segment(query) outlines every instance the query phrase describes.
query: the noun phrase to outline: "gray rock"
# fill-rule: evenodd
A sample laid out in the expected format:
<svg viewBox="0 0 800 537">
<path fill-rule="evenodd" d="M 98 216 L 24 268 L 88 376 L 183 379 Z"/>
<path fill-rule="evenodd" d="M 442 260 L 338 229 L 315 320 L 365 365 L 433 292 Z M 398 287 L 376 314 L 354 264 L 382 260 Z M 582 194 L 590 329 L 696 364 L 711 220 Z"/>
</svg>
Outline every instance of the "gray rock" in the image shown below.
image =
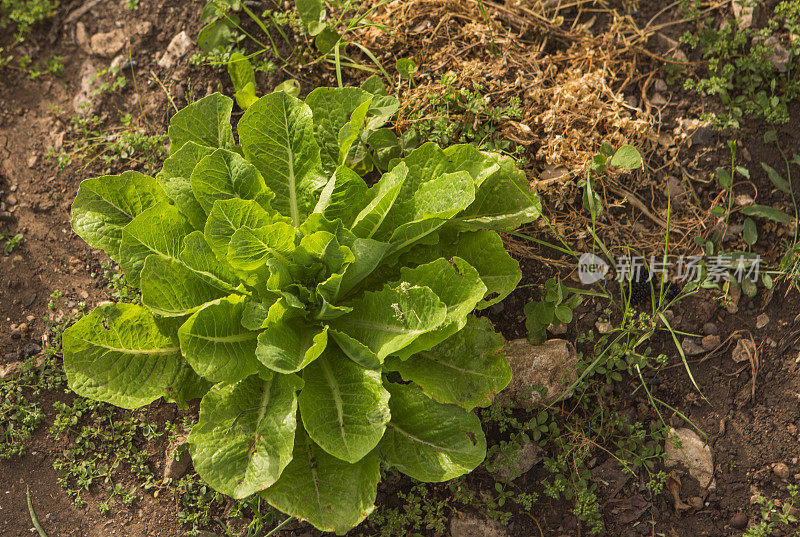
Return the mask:
<svg viewBox="0 0 800 537">
<path fill-rule="evenodd" d="M 703 349 L 707 351 L 711 351 L 719 347 L 721 343 L 719 335 L 708 335 L 703 337 L 701 341 L 701 345 Z"/>
<path fill-rule="evenodd" d="M 457 514 L 451 518 L 450 525 L 450 531 L 451 537 L 507 537 L 508 533 L 504 527 L 494 520 L 480 518 L 473 515 L 464 515 L 460 516 Z"/>
<path fill-rule="evenodd" d="M 521 445 L 514 444 L 507 452 L 497 452 L 493 457 L 490 464 L 497 469 L 492 474 L 499 479 L 506 481 L 512 481 L 523 475 L 529 471 L 543 459 L 544 450 L 537 444 L 533 442 L 527 442 Z"/>
<path fill-rule="evenodd" d="M 734 362 L 739 363 L 749 361 L 757 361 L 758 357 L 756 345 L 752 339 L 740 339 L 737 344 L 732 353 L 732 358 Z"/>
<path fill-rule="evenodd" d="M 167 447 L 165 453 L 164 479 L 178 479 L 186 473 L 191 463 L 191 457 L 188 451 L 187 436 L 180 436 L 175 441 L 170 443 Z"/>
<path fill-rule="evenodd" d="M 564 392 L 577 378 L 576 368 L 577 356 L 574 346 L 568 341 L 557 339 L 547 341 L 540 345 L 533 345 L 526 339 L 518 339 L 509 342 L 506 346 L 506 357 L 512 369 L 513 377 L 509 386 L 498 395 L 500 402 L 511 403 L 524 408 L 530 408 L 537 404 L 548 404 L 571 395 Z"/>
<path fill-rule="evenodd" d="M 703 332 L 707 335 L 718 335 L 718 328 L 716 324 L 712 322 L 708 322 L 703 325 Z"/>
<path fill-rule="evenodd" d="M 32 356 L 38 355 L 42 351 L 42 347 L 36 343 L 32 342 L 28 342 L 23 348 L 23 358 L 28 358 Z"/>
<path fill-rule="evenodd" d="M 692 477 L 696 479 L 702 488 L 712 490 L 716 488 L 714 477 L 713 457 L 710 447 L 692 430 L 687 428 L 675 429 L 671 428 L 669 436 L 665 442 L 665 450 L 666 458 L 665 465 L 669 468 L 679 465 L 685 466 Z M 679 441 L 679 447 L 675 446 L 676 436 Z"/>
<path fill-rule="evenodd" d="M 17 362 L 19 361 L 0 365 L 0 379 L 5 379 L 9 377 L 19 371 L 22 366 L 22 362 Z"/>
<path fill-rule="evenodd" d="M 86 29 L 84 23 L 80 21 L 76 23 L 75 36 L 76 42 L 81 49 L 85 52 L 90 54 L 91 52 L 90 38 L 89 37 Z"/>
<path fill-rule="evenodd" d="M 188 52 L 192 45 L 192 42 L 189 36 L 185 31 L 182 31 L 174 36 L 168 45 L 166 50 L 162 56 L 158 61 L 158 65 L 163 68 L 168 69 L 174 67 L 178 60 L 179 60 Z"/>
<path fill-rule="evenodd" d="M 685 354 L 689 356 L 692 356 L 700 354 L 707 351 L 701 346 L 697 344 L 693 339 L 687 337 L 683 340 L 681 345 Z"/>
<path fill-rule="evenodd" d="M 93 53 L 101 57 L 112 58 L 122 49 L 125 43 L 126 39 L 124 32 L 120 29 L 116 29 L 109 32 L 95 34 L 90 41 L 90 46 Z"/>
</svg>

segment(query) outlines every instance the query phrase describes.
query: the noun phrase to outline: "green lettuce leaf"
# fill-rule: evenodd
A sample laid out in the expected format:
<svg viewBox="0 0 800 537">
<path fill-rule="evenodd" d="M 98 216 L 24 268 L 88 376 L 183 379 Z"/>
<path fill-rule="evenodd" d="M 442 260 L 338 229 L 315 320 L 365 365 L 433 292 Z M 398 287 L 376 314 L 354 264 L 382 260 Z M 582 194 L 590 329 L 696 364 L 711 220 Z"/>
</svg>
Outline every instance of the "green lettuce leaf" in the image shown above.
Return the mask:
<svg viewBox="0 0 800 537">
<path fill-rule="evenodd" d="M 156 319 L 146 308 L 132 304 L 113 304 L 107 303 L 99 306 L 64 332 L 63 339 L 63 351 L 64 367 L 70 388 L 80 395 L 130 409 L 146 405 L 176 389 L 176 385 L 182 376 L 182 362 L 179 345 L 173 327 Z"/>
<path fill-rule="evenodd" d="M 265 209 L 253 200 L 230 199 L 215 202 L 204 228 L 204 234 L 216 257 L 221 260 L 227 260 L 228 247 L 232 236 L 238 230 L 244 227 L 259 228 L 272 223 L 273 219 Z"/>
<path fill-rule="evenodd" d="M 178 330 L 181 353 L 198 374 L 214 382 L 235 382 L 256 373 L 262 369 L 255 355 L 258 333 L 244 328 L 240 321 L 243 316 L 245 297 L 240 296 L 231 296 L 207 304 L 191 316 Z"/>
<path fill-rule="evenodd" d="M 402 281 L 430 288 L 447 306 L 447 313 L 444 321 L 440 327 L 419 337 L 413 342 L 396 354 L 401 357 L 406 358 L 418 352 L 427 350 L 443 341 L 463 328 L 467 321 L 467 316 L 484 296 L 487 289 L 476 270 L 460 257 L 452 257 L 452 264 L 443 258 L 412 268 L 404 267 L 401 271 Z"/>
<path fill-rule="evenodd" d="M 267 323 L 266 329 L 259 334 L 256 355 L 263 365 L 272 370 L 282 373 L 293 373 L 302 370 L 310 363 L 319 357 L 327 345 L 327 328 L 317 325 L 308 325 L 301 320 L 291 319 L 282 314 L 281 318 L 272 323 Z"/>
<path fill-rule="evenodd" d="M 216 490 L 238 499 L 245 498 L 270 486 L 277 481 L 284 469 L 291 462 L 296 427 L 297 391 L 303 383 L 297 376 L 267 373 L 251 376 L 232 384 L 217 384 L 202 398 L 198 423 L 193 427 L 189 438 L 190 450 L 195 470 Z"/>
<path fill-rule="evenodd" d="M 206 222 L 207 214 L 196 200 L 192 189 L 190 179 L 192 172 L 201 160 L 214 152 L 213 148 L 199 145 L 194 142 L 187 142 L 178 150 L 165 160 L 161 171 L 156 175 L 156 179 L 165 191 L 167 195 L 190 222 L 195 229 L 202 230 Z"/>
<path fill-rule="evenodd" d="M 386 387 L 390 394 L 391 421 L 379 446 L 380 453 L 387 464 L 417 480 L 429 482 L 440 482 L 455 478 L 473 470 L 484 460 L 486 452 L 486 440 L 477 416 L 456 406 L 438 403 L 426 396 L 418 386 L 386 383 Z"/>
<path fill-rule="evenodd" d="M 230 148 L 234 146 L 234 142 L 231 123 L 230 119 L 233 105 L 233 100 L 218 93 L 214 93 L 196 101 L 179 111 L 172 117 L 168 131 L 170 142 L 170 156 L 176 152 L 188 142 L 194 142 L 199 145 L 214 148 Z"/>
<path fill-rule="evenodd" d="M 356 463 L 373 450 L 382 437 L 390 417 L 388 402 L 389 394 L 382 385 L 380 372 L 366 369 L 350 360 L 335 346 L 330 346 L 320 357 L 305 368 L 303 374 L 305 385 L 299 397 L 299 405 L 304 427 L 311 438 L 328 453 L 347 462 Z"/>
<path fill-rule="evenodd" d="M 231 293 L 230 286 L 220 287 L 215 286 L 181 262 L 154 254 L 147 257 L 141 272 L 142 303 L 149 308 L 152 312 L 162 316 L 184 316 L 192 313 L 208 302 L 227 296 Z"/>
<path fill-rule="evenodd" d="M 223 149 L 218 149 L 213 153 L 203 158 L 197 165 L 191 175 L 190 180 L 193 193 L 198 202 L 206 213 L 210 213 L 216 201 L 221 201 L 234 198 L 256 200 L 264 206 L 273 194 L 266 187 L 264 180 L 253 165 L 248 162 L 237 153 Z"/>
<path fill-rule="evenodd" d="M 157 254 L 169 259 L 178 259 L 183 247 L 184 238 L 194 231 L 191 225 L 175 206 L 161 203 L 144 211 L 123 228 L 122 239 L 119 254 L 119 263 L 130 283 L 138 286 L 140 279 L 140 274 L 146 258 L 152 254 Z"/>
<path fill-rule="evenodd" d="M 120 175 L 105 176 L 86 180 L 82 182 L 72 206 L 72 227 L 76 234 L 94 248 L 102 249 L 113 259 L 118 262 L 123 228 L 144 211 L 158 204 L 169 201 L 167 196 L 156 180 L 139 172 L 127 171 Z"/>
<path fill-rule="evenodd" d="M 511 379 L 511 369 L 502 351 L 505 341 L 501 335 L 494 332 L 488 319 L 470 316 L 466 326 L 458 332 L 430 350 L 420 352 L 405 361 L 390 356 L 385 365 L 386 369 L 399 372 L 405 381 L 412 381 L 421 386 L 427 395 L 438 402 L 455 404 L 469 411 L 478 406 L 483 407 L 489 406 L 495 395 L 507 386 Z"/>
<path fill-rule="evenodd" d="M 381 364 L 385 357 L 402 349 L 420 336 L 437 328 L 444 322 L 447 314 L 447 307 L 430 288 L 415 286 L 404 283 L 395 287 L 386 286 L 380 291 L 364 293 L 363 298 L 357 302 L 352 303 L 353 311 L 342 317 L 331 321 L 331 334 L 343 350 L 355 361 L 363 361 L 366 348 Z M 353 345 L 354 340 L 361 345 Z"/>
<path fill-rule="evenodd" d="M 305 103 L 283 92 L 267 94 L 250 106 L 238 124 L 238 131 L 245 157 L 260 171 L 268 186 L 274 193 L 273 207 L 283 215 L 290 217 L 295 227 L 299 226 L 316 203 L 315 192 L 323 187 L 326 181 L 318 174 L 321 164 L 319 147 L 314 137 L 311 110 Z"/>
<path fill-rule="evenodd" d="M 373 511 L 380 474 L 379 460 L 374 452 L 364 457 L 356 463 L 349 463 L 332 456 L 313 443 L 302 428 L 297 429 L 292 461 L 288 465 L 277 482 L 261 494 L 273 507 L 302 521 L 307 521 L 322 531 L 330 531 L 342 535 L 348 530 L 362 521 Z"/>
</svg>

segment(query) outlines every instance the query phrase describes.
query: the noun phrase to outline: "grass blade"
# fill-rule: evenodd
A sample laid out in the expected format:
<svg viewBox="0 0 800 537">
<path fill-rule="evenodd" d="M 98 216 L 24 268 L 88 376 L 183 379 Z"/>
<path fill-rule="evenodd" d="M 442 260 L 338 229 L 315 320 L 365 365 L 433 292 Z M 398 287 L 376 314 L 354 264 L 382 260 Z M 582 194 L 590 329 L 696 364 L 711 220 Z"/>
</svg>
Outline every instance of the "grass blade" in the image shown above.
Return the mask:
<svg viewBox="0 0 800 537">
<path fill-rule="evenodd" d="M 48 537 L 48 536 L 40 524 L 37 518 L 33 508 L 30 494 L 29 487 L 26 487 L 26 491 L 27 503 L 29 514 L 34 527 L 37 531 L 40 537 Z"/>
</svg>

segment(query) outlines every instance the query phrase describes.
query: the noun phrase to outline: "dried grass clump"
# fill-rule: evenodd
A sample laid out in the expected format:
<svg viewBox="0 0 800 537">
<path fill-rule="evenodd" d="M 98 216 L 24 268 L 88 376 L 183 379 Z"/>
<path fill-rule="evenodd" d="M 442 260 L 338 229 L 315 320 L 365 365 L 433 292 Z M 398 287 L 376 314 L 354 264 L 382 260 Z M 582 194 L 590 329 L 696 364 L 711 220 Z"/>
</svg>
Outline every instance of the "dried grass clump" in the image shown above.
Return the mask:
<svg viewBox="0 0 800 537">
<path fill-rule="evenodd" d="M 404 105 L 399 114 L 398 127 L 403 131 L 421 119 L 434 117 L 429 95 L 442 94 L 441 75 L 450 71 L 457 75 L 457 86 L 471 89 L 476 82 L 492 105 L 502 107 L 519 98 L 523 117 L 496 126 L 502 136 L 526 147 L 528 178 L 542 197 L 546 213 L 568 240 L 585 240 L 588 216 L 575 201 L 579 194 L 577 182 L 585 176 L 588 162 L 605 140 L 615 146 L 630 144 L 642 151 L 646 168 L 635 174 L 609 175 L 598 182 L 598 188 L 613 216 L 598 221 L 598 232 L 608 246 L 629 246 L 646 251 L 664 241 L 664 195 L 652 172 L 655 168 L 664 173 L 674 160 L 675 148 L 670 154 L 659 142 L 658 120 L 645 96 L 657 67 L 652 58 L 664 60 L 642 47 L 647 38 L 630 17 L 603 6 L 602 2 L 578 0 L 571 2 L 539 1 L 512 1 L 502 5 L 485 0 L 394 0 L 379 7 L 369 16 L 372 21 L 394 28 L 390 33 L 367 30 L 358 39 L 373 51 L 382 51 L 381 60 L 390 66 L 398 57 L 412 57 L 421 67 L 413 84 L 403 81 L 399 89 Z M 673 215 L 671 229 L 678 230 L 694 227 Z M 478 115 L 467 118 L 454 116 L 453 121 L 480 122 L 488 119 Z"/>
</svg>

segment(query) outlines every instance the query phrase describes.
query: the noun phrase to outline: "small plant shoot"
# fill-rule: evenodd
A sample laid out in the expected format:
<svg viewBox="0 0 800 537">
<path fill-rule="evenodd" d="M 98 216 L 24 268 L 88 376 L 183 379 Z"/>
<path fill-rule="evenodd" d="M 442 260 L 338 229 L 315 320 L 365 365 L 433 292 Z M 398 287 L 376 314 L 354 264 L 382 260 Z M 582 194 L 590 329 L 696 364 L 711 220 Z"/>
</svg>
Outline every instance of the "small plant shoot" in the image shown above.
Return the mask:
<svg viewBox="0 0 800 537">
<path fill-rule="evenodd" d="M 237 95 L 245 111 L 234 134 L 231 123 L 232 99 L 216 93 L 194 102 L 171 118 L 169 156 L 154 178 L 134 171 L 84 180 L 72 207 L 72 229 L 92 247 L 104 249 L 141 293 L 142 304 L 104 303 L 67 330 L 63 339 L 64 366 L 70 387 L 80 395 L 132 410 L 162 398 L 182 404 L 201 397 L 199 419 L 188 439 L 195 469 L 213 489 L 239 499 L 258 493 L 277 510 L 339 535 L 361 522 L 373 510 L 382 464 L 422 481 L 441 482 L 470 472 L 483 461 L 487 444 L 474 408 L 487 406 L 512 376 L 502 351 L 504 341 L 487 320 L 471 314 L 498 302 L 514 290 L 521 277 L 518 263 L 509 256 L 497 231 L 508 231 L 537 218 L 541 207 L 512 159 L 464 145 L 442 148 L 430 142 L 387 159 L 384 132 L 399 103 L 373 78 L 362 88 L 317 88 L 304 101 L 281 91 L 254 98 L 249 71 L 243 70 Z"/>
</svg>

